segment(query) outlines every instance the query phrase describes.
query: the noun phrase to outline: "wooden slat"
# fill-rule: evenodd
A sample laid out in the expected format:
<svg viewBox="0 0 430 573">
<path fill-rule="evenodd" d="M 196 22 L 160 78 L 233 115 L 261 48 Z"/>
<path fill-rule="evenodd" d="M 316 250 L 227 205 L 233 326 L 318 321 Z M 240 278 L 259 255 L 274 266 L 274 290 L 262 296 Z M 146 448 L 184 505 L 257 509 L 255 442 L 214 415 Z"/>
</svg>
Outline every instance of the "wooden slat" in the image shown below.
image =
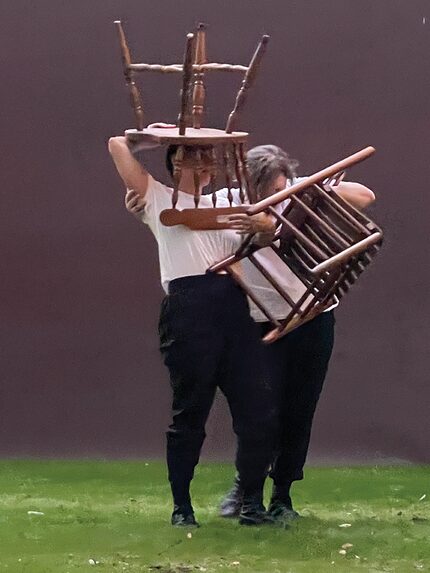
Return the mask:
<svg viewBox="0 0 430 573">
<path fill-rule="evenodd" d="M 299 204 L 302 209 L 306 212 L 308 216 L 315 221 L 318 225 L 322 227 L 327 234 L 332 237 L 333 240 L 337 242 L 338 247 L 342 248 L 348 247 L 349 243 L 337 232 L 333 229 L 330 226 L 321 216 L 311 209 L 302 201 L 297 196 L 293 195 L 291 198 L 292 202 Z"/>
<path fill-rule="evenodd" d="M 324 271 L 330 270 L 332 268 L 347 260 L 352 256 L 357 254 L 364 250 L 370 246 L 378 242 L 382 239 L 382 233 L 378 232 L 372 235 L 353 245 L 346 249 L 340 253 L 321 263 L 315 267 L 312 271 L 313 275 L 317 275 Z"/>
<path fill-rule="evenodd" d="M 166 209 L 160 213 L 160 221 L 166 226 L 184 225 L 193 230 L 216 230 L 229 228 L 230 224 L 225 221 L 226 215 L 237 213 L 246 213 L 248 206 L 238 206 L 235 207 L 201 208 L 197 209 L 186 209 L 182 210 L 176 209 Z"/>
<path fill-rule="evenodd" d="M 303 244 L 306 245 L 309 250 L 313 251 L 315 255 L 322 259 L 326 258 L 325 254 L 305 235 L 287 219 L 282 215 L 276 212 L 276 210 L 272 207 L 267 208 L 271 214 L 279 221 L 283 223 L 288 229 L 292 231 L 295 236 L 300 239 Z M 248 214 L 254 214 L 253 209 L 253 205 L 249 207 Z"/>
</svg>

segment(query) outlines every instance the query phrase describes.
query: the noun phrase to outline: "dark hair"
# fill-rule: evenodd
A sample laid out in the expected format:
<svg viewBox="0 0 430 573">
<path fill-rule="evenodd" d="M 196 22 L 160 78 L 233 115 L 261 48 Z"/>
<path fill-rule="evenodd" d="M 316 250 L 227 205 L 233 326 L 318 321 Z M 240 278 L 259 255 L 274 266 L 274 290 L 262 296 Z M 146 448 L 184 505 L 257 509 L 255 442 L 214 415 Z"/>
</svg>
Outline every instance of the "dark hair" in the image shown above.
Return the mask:
<svg viewBox="0 0 430 573">
<path fill-rule="evenodd" d="M 246 162 L 251 185 L 254 187 L 258 200 L 263 197 L 268 186 L 278 175 L 283 175 L 291 182 L 296 175 L 296 169 L 298 166 L 298 162 L 290 157 L 287 152 L 274 145 L 262 145 L 253 148 L 248 151 L 246 157 Z"/>
<path fill-rule="evenodd" d="M 173 176 L 173 158 L 178 148 L 178 145 L 169 145 L 166 150 L 165 163 L 166 168 L 169 173 L 172 178 Z"/>
<path fill-rule="evenodd" d="M 165 159 L 165 166 L 171 177 L 173 177 L 174 166 L 173 165 L 173 159 L 178 149 L 179 145 L 176 144 L 172 144 L 167 147 Z M 186 154 L 192 154 L 199 150 L 204 151 L 202 152 L 208 151 L 212 151 L 213 147 L 207 145 L 197 146 L 183 145 L 185 155 Z"/>
</svg>

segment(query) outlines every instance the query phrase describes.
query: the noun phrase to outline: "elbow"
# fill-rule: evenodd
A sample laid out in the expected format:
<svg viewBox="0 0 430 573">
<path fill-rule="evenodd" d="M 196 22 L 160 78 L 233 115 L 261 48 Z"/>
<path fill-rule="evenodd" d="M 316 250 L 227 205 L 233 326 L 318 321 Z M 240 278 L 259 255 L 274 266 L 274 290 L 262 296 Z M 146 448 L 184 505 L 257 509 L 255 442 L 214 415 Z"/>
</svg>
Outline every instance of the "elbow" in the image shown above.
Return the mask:
<svg viewBox="0 0 430 573">
<path fill-rule="evenodd" d="M 121 148 L 124 144 L 124 137 L 118 136 L 113 136 L 115 137 L 110 137 L 108 141 L 108 149 L 111 154 L 114 154 L 117 149 Z"/>
<path fill-rule="evenodd" d="M 371 205 L 376 199 L 375 195 L 372 190 L 364 186 L 363 185 L 360 195 L 360 204 L 361 202 L 360 208 L 363 209 Z"/>
<path fill-rule="evenodd" d="M 108 149 L 111 155 L 114 152 L 116 144 L 116 137 L 110 137 L 108 141 Z"/>
<path fill-rule="evenodd" d="M 351 182 L 344 182 L 339 184 L 338 194 L 341 196 L 354 207 L 360 210 L 364 209 L 375 201 L 375 196 L 373 192 L 367 187 L 359 183 Z"/>
</svg>

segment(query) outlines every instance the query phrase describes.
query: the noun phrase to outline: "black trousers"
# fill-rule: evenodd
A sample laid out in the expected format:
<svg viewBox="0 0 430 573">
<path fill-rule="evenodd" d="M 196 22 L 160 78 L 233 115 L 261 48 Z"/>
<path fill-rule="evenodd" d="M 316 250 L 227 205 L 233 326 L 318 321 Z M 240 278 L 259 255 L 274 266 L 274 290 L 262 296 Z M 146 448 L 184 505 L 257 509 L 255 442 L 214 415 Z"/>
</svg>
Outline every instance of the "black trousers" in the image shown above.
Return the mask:
<svg viewBox="0 0 430 573">
<path fill-rule="evenodd" d="M 333 310 L 319 315 L 272 344 L 265 346 L 265 355 L 271 387 L 276 397 L 280 411 L 280 428 L 276 454 L 270 474 L 276 485 L 283 487 L 296 480 L 303 479 L 303 468 L 305 463 L 309 445 L 313 418 L 326 374 L 334 343 L 334 326 L 335 322 Z M 268 322 L 260 324 L 261 333 L 265 334 L 272 328 Z"/>
<path fill-rule="evenodd" d="M 190 503 L 189 488 L 205 436 L 205 426 L 218 386 L 226 396 L 233 420 L 233 428 L 238 440 L 236 466 L 246 494 L 252 494 L 262 489 L 267 470 L 273 457 L 278 418 L 272 391 L 263 378 L 263 350 L 257 326 L 251 318 L 246 296 L 229 275 L 206 274 L 181 278 L 170 282 L 169 295 L 163 300 L 159 327 L 161 351 L 169 371 L 173 397 L 173 420 L 167 433 L 167 458 L 169 477 L 175 504 L 182 505 Z"/>
</svg>

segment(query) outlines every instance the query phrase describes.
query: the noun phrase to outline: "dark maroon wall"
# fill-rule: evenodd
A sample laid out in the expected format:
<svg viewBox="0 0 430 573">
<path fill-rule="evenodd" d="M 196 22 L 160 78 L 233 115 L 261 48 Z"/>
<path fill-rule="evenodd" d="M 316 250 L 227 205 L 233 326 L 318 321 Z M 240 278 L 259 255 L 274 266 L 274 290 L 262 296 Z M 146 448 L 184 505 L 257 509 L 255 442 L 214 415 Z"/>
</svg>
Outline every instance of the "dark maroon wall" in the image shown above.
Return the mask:
<svg viewBox="0 0 430 573">
<path fill-rule="evenodd" d="M 271 33 L 272 40 L 256 90 L 252 92 L 242 126 L 253 133 L 252 143 L 274 143 L 286 147 L 301 163 L 305 174 L 369 144 L 377 147 L 377 155 L 350 173 L 373 188 L 379 197 L 371 215 L 386 228 L 386 244 L 379 258 L 338 311 L 336 349 L 315 425 L 312 454 L 314 460 L 395 459 L 430 462 L 428 443 L 430 391 L 428 371 L 429 261 L 428 237 L 430 138 L 430 11 L 426 0 L 336 0 L 324 1 L 178 0 L 101 0 L 65 2 L 16 0 L 2 4 L 0 50 L 2 56 L 1 125 L 1 320 L 0 453 L 4 455 L 118 456 L 159 455 L 162 451 L 169 404 L 168 381 L 157 350 L 157 308 L 161 298 L 155 242 L 146 229 L 131 218 L 123 208 L 123 189 L 106 152 L 106 138 L 134 125 L 123 83 L 113 19 L 123 18 L 135 55 L 147 60 L 172 62 L 181 58 L 185 33 L 199 20 L 209 23 L 208 46 L 211 59 L 246 63 L 261 33 Z M 144 89 L 149 121 L 176 118 L 178 78 L 146 76 Z M 230 456 L 234 444 L 224 403 L 220 400 L 210 422 L 206 454 Z M 232 102 L 234 78 L 218 76 L 220 84 L 212 79 L 207 87 L 211 124 L 221 125 Z M 148 154 L 148 165 L 160 175 L 160 154 Z"/>
</svg>

